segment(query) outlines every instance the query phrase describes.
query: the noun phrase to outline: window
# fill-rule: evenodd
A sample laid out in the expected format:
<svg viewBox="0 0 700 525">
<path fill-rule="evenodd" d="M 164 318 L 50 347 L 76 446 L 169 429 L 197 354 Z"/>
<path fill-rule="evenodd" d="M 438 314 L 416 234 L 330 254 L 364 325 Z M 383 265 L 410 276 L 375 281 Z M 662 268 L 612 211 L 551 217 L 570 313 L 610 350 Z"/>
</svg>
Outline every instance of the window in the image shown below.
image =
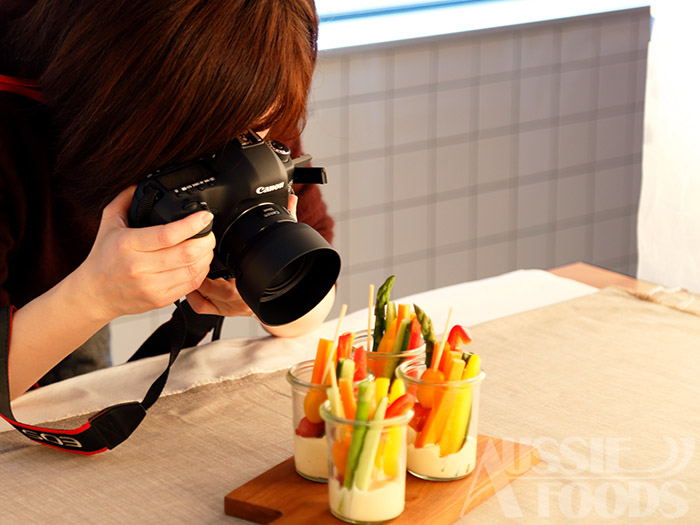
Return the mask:
<svg viewBox="0 0 700 525">
<path fill-rule="evenodd" d="M 327 21 L 376 15 L 381 14 L 387 14 L 431 8 L 476 2 L 494 1 L 492 0 L 350 0 L 316 0 L 316 7 L 322 21 Z"/>
</svg>

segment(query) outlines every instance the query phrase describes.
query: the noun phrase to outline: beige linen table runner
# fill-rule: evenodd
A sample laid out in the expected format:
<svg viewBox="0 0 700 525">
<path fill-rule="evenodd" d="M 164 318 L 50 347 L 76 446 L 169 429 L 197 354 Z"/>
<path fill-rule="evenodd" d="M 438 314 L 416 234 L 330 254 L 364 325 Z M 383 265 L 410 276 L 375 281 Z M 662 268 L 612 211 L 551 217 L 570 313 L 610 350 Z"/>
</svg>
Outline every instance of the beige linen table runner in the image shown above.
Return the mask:
<svg viewBox="0 0 700 525">
<path fill-rule="evenodd" d="M 480 433 L 536 444 L 544 461 L 460 520 L 465 523 L 500 523 L 518 519 L 523 523 L 598 523 L 612 520 L 616 523 L 700 522 L 700 461 L 696 450 L 700 415 L 700 317 L 612 289 L 472 327 L 475 341 L 470 348 L 482 355 L 486 377 L 481 394 Z M 0 523 L 26 523 L 50 519 L 54 523 L 241 523 L 222 512 L 225 494 L 290 456 L 292 449 L 289 388 L 281 371 L 203 386 L 159 399 L 132 437 L 113 451 L 90 457 L 75 456 L 35 445 L 14 432 L 0 433 Z"/>
</svg>

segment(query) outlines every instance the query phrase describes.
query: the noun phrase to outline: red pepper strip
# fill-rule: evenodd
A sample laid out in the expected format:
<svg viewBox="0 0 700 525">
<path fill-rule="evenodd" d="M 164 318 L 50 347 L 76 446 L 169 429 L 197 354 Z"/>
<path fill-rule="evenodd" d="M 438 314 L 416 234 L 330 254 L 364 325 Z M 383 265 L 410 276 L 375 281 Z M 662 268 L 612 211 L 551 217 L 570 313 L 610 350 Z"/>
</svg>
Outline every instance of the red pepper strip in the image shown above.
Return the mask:
<svg viewBox="0 0 700 525">
<path fill-rule="evenodd" d="M 463 343 L 469 343 L 473 340 L 467 328 L 460 325 L 454 325 L 451 330 L 448 337 L 448 342 L 451 350 L 458 351 L 460 350 Z"/>
<path fill-rule="evenodd" d="M 368 368 L 367 355 L 364 346 L 361 346 L 355 349 L 353 358 L 355 363 L 355 370 L 354 374 L 353 381 L 359 381 L 368 378 Z"/>
<path fill-rule="evenodd" d="M 412 350 L 421 346 L 421 325 L 417 318 L 413 318 L 411 325 L 410 334 L 410 338 L 408 346 L 408 350 Z"/>
<path fill-rule="evenodd" d="M 354 332 L 347 332 L 339 336 L 338 345 L 338 360 L 348 358 L 351 356 L 352 346 L 354 339 Z"/>
<path fill-rule="evenodd" d="M 385 417 L 386 419 L 399 416 L 405 413 L 409 410 L 414 407 L 415 400 L 414 396 L 408 393 L 401 396 L 394 401 L 386 410 Z"/>
</svg>

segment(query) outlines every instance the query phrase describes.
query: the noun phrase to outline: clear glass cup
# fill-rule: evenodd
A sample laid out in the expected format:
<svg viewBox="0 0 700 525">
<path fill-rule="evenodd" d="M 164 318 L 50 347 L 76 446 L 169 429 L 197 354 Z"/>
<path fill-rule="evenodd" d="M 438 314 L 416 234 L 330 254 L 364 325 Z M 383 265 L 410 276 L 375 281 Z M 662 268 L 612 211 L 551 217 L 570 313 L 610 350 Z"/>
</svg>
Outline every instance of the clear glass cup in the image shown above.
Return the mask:
<svg viewBox="0 0 700 525">
<path fill-rule="evenodd" d="M 425 362 L 426 356 L 426 346 L 424 342 L 422 345 L 417 348 L 396 354 L 392 353 L 374 352 L 367 349 L 367 361 L 368 367 L 375 378 L 380 377 L 394 378 L 395 369 L 403 362 L 417 362 L 421 363 Z M 367 346 L 367 331 L 356 332 L 355 340 L 352 347 L 358 347 L 361 345 Z"/>
<path fill-rule="evenodd" d="M 330 404 L 327 400 L 321 407 L 320 412 L 325 422 L 328 456 L 328 470 L 329 506 L 332 514 L 343 521 L 356 524 L 367 524 L 382 523 L 398 517 L 404 511 L 405 503 L 407 425 L 414 413 L 410 410 L 401 416 L 380 421 L 357 421 L 336 417 L 330 411 Z M 347 459 L 350 454 L 354 434 L 362 436 L 360 453 L 354 473 L 348 478 Z"/>
<path fill-rule="evenodd" d="M 325 426 L 319 412 L 320 405 L 327 399 L 325 386 L 310 383 L 315 360 L 307 360 L 299 363 L 290 368 L 286 377 L 292 388 L 292 421 L 294 433 L 294 454 L 295 468 L 298 474 L 307 479 L 318 482 L 326 482 L 328 477 L 327 452 L 325 434 Z"/>
<path fill-rule="evenodd" d="M 486 374 L 482 371 L 474 378 L 456 381 L 426 382 L 419 380 L 426 367 L 425 363 L 408 363 L 399 365 L 395 374 L 405 382 L 407 391 L 418 396 L 414 409 L 414 419 L 409 423 L 407 454 L 407 468 L 410 473 L 420 478 L 433 481 L 441 481 L 461 479 L 469 475 L 475 469 L 478 431 L 478 414 L 480 385 Z M 433 396 L 433 407 L 427 408 L 420 403 L 424 393 Z"/>
</svg>

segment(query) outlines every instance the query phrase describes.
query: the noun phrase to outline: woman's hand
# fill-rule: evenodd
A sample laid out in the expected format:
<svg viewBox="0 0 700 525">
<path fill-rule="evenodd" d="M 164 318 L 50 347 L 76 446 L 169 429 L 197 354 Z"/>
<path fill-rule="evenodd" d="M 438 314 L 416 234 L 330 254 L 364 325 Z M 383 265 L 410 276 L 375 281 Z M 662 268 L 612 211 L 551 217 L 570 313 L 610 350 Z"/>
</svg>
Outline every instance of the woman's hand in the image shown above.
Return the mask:
<svg viewBox="0 0 700 525">
<path fill-rule="evenodd" d="M 191 238 L 211 222 L 213 215 L 206 211 L 198 212 L 180 220 L 167 224 L 141 228 L 129 228 L 127 222 L 128 209 L 135 190 L 133 186 L 122 192 L 104 209 L 98 233 L 90 254 L 79 268 L 80 282 L 85 284 L 87 295 L 95 301 L 92 306 L 108 320 L 124 315 L 140 313 L 165 306 L 200 287 L 208 272 L 215 245 L 214 234 L 199 238 Z"/>
<path fill-rule="evenodd" d="M 205 279 L 201 286 L 198 290 L 187 295 L 188 302 L 195 312 L 202 314 L 207 314 L 233 317 L 234 316 L 254 316 L 254 314 L 247 304 L 242 299 L 235 285 L 235 280 L 215 279 L 217 280 Z M 295 195 L 290 195 L 288 204 L 288 208 L 292 216 L 296 219 L 296 211 L 298 199 Z"/>
</svg>

